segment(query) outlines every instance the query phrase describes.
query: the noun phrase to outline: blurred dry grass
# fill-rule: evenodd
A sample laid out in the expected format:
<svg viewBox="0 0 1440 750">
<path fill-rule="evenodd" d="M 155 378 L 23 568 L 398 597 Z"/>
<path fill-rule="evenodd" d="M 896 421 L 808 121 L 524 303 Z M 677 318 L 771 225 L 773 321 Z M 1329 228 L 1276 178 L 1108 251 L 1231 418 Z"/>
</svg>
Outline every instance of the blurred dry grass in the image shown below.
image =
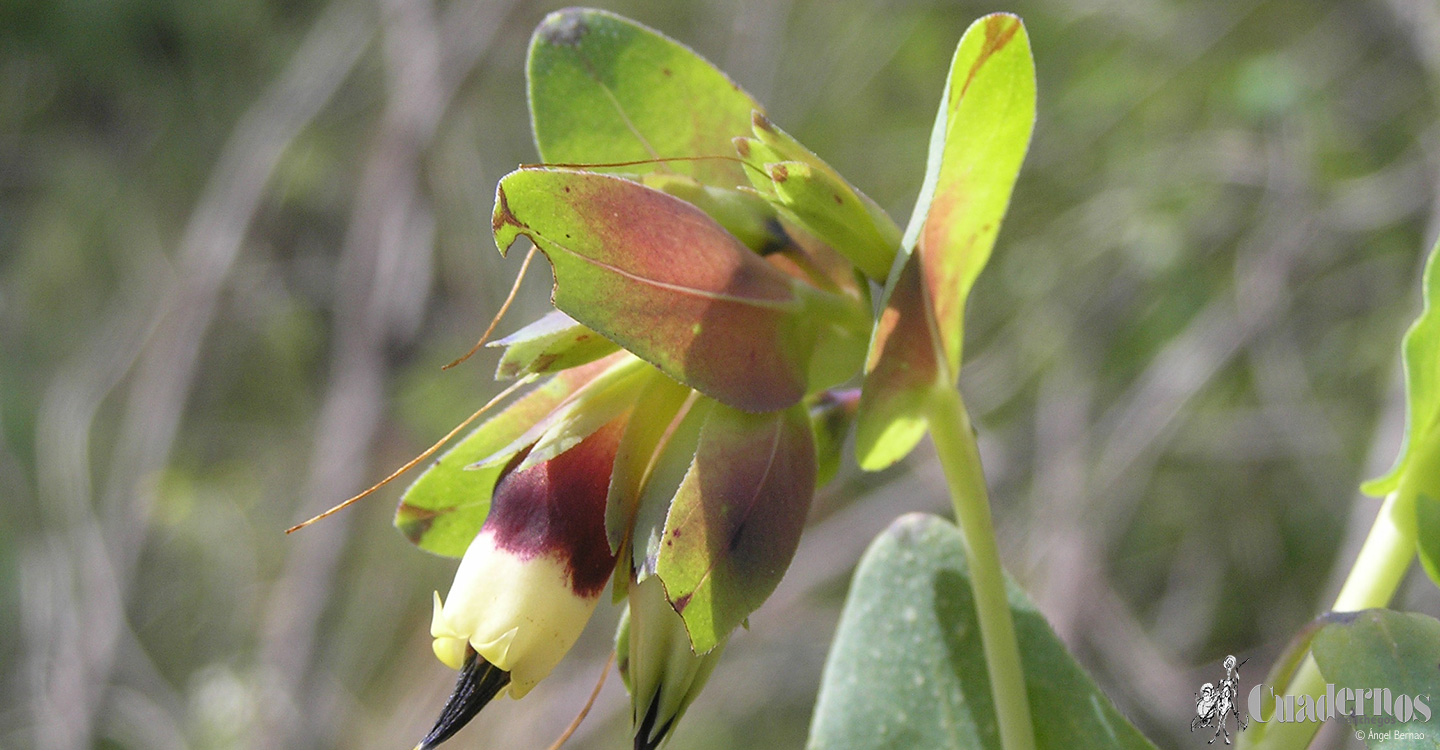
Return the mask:
<svg viewBox="0 0 1440 750">
<path fill-rule="evenodd" d="M 519 263 L 492 253 L 487 220 L 496 179 L 533 155 L 524 103 L 523 60 L 529 29 L 558 4 L 495 0 L 340 0 L 281 3 L 62 0 L 0 3 L 0 656 L 0 748 L 408 747 L 428 725 L 452 678 L 428 653 L 429 591 L 447 586 L 452 564 L 415 551 L 388 527 L 394 491 L 291 538 L 281 529 L 384 475 L 495 392 L 486 359 L 440 373 L 488 321 Z M 1016 0 L 1037 50 L 1041 120 L 995 259 L 976 288 L 963 389 L 977 417 L 1008 565 L 1113 697 L 1162 747 L 1183 744 L 1192 693 L 1227 652 L 1252 655 L 1260 666 L 1332 595 L 1375 506 L 1353 488 L 1391 459 L 1398 436 L 1397 339 L 1416 308 L 1419 252 L 1438 231 L 1440 14 L 1430 2 Z M 898 216 L 908 216 L 949 52 L 970 19 L 997 7 L 972 3 L 710 0 L 685 4 L 631 0 L 606 5 L 694 45 L 769 105 L 773 116 Z M 675 739 L 676 748 L 799 747 L 849 571 L 870 538 L 903 510 L 945 508 L 939 475 L 923 449 L 903 467 L 876 477 L 848 470 L 824 495 L 788 579 L 742 634 Z M 460 746 L 545 747 L 587 695 L 607 652 L 615 613 L 603 610 L 571 658 L 526 701 L 496 704 L 454 742 Z M 612 680 L 572 747 L 623 747 L 623 690 Z M 512 327 L 546 309 L 548 278 L 534 272 L 509 320 Z M 1402 591 L 1402 606 L 1437 612 L 1440 598 L 1423 576 Z"/>
</svg>

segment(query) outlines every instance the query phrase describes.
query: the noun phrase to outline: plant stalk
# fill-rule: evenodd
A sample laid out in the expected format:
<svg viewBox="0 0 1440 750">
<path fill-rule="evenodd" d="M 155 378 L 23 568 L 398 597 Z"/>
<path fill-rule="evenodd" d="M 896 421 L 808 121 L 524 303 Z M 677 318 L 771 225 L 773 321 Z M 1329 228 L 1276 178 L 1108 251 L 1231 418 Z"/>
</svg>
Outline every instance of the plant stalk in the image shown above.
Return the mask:
<svg viewBox="0 0 1440 750">
<path fill-rule="evenodd" d="M 1034 750 L 1034 733 L 1021 660 L 991 518 L 988 495 L 976 440 L 966 410 L 956 390 L 942 386 L 933 396 L 929 411 L 931 435 L 944 472 L 965 547 L 997 720 L 1004 750 Z"/>
</svg>

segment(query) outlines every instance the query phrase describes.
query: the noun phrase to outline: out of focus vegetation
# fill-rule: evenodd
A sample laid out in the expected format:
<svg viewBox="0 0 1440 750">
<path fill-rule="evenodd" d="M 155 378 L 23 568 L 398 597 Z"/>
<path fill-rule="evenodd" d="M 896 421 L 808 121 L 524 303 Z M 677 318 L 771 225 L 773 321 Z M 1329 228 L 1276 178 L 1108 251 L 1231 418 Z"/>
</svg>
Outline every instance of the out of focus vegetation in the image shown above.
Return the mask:
<svg viewBox="0 0 1440 750">
<path fill-rule="evenodd" d="M 556 4 L 492 0 L 332 0 L 325 2 L 14 0 L 0 4 L 0 660 L 0 748 L 410 747 L 431 721 L 452 677 L 429 653 L 430 590 L 446 586 L 454 564 L 416 551 L 388 526 L 396 490 L 288 538 L 282 529 L 379 479 L 493 395 L 492 355 L 442 373 L 492 316 L 519 266 L 495 253 L 488 223 L 495 180 L 533 154 L 522 75 L 529 30 Z M 1007 565 L 1117 702 L 1161 747 L 1199 740 L 1185 731 L 1196 691 L 1228 652 L 1266 664 L 1298 626 L 1327 604 L 1378 502 L 1356 497 L 1356 482 L 1385 468 L 1401 431 L 1397 342 L 1418 304 L 1418 263 L 1438 228 L 1440 11 L 1430 2 L 1016 0 L 1008 5 L 830 0 L 622 1 L 605 6 L 690 43 L 769 105 L 772 116 L 903 220 L 918 189 L 928 133 L 953 45 L 973 17 L 1002 8 L 1024 16 L 1038 59 L 1040 122 L 993 262 L 975 289 L 964 391 L 977 416 Z M 947 507 L 938 471 L 923 455 L 879 477 L 848 470 L 825 493 L 787 581 L 740 635 L 674 741 L 677 748 L 799 747 L 849 571 L 868 540 L 901 511 Z M 456 746 L 545 747 L 580 707 L 607 655 L 614 613 L 603 610 L 574 655 L 525 701 L 497 704 L 455 741 Z M 613 680 L 571 747 L 625 747 L 627 705 Z M 503 331 L 547 309 L 549 274 L 533 270 Z M 1435 588 L 1416 576 L 1398 606 L 1436 612 Z"/>
</svg>

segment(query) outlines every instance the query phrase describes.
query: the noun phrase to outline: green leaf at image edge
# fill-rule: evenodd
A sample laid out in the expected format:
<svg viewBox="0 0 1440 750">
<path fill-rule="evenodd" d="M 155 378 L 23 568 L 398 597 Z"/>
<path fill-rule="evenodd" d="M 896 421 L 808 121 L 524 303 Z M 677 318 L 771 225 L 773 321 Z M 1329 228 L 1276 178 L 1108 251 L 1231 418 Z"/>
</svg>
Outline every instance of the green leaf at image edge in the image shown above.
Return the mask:
<svg viewBox="0 0 1440 750">
<path fill-rule="evenodd" d="M 1407 407 L 1406 427 L 1402 447 L 1392 468 L 1384 475 L 1366 482 L 1360 487 L 1366 494 L 1381 497 L 1397 489 L 1403 475 L 1414 462 L 1419 450 L 1440 419 L 1440 267 L 1436 259 L 1440 241 L 1432 250 L 1425 265 L 1422 286 L 1423 310 L 1405 335 L 1402 347 Z"/>
<path fill-rule="evenodd" d="M 807 744 L 807 750 L 954 749 L 999 748 L 999 740 L 984 655 L 959 529 L 938 517 L 911 513 L 898 519 L 872 543 L 857 568 L 827 661 Z M 1154 749 L 1153 745 L 1130 724 L 1072 658 L 1031 601 L 1011 583 L 1008 597 L 1025 666 L 1028 699 L 1036 712 L 1036 745 L 1043 750 Z"/>
<path fill-rule="evenodd" d="M 1389 689 L 1393 701 L 1400 696 L 1425 696 L 1426 711 L 1415 713 L 1408 722 L 1357 726 L 1355 731 L 1366 730 L 1366 744 L 1373 750 L 1435 750 L 1440 747 L 1440 734 L 1431 718 L 1440 708 L 1440 621 L 1422 614 L 1375 609 L 1360 612 L 1334 615 L 1335 621 L 1322 627 L 1312 641 L 1311 648 L 1322 675 L 1338 689 Z"/>
<path fill-rule="evenodd" d="M 932 134 L 924 182 L 885 290 L 883 309 L 872 334 L 857 429 L 856 454 L 863 469 L 879 470 L 904 457 L 924 435 L 928 394 L 937 388 L 954 388 L 961 360 L 964 308 L 970 289 L 989 258 L 1034 128 L 1036 105 L 1035 71 L 1028 36 L 1021 19 L 1009 14 L 991 14 L 972 23 L 957 46 Z"/>
<path fill-rule="evenodd" d="M 1440 586 L 1440 501 L 1426 494 L 1422 494 L 1416 497 L 1415 515 L 1417 535 L 1417 552 L 1423 568 L 1432 581 Z"/>
</svg>

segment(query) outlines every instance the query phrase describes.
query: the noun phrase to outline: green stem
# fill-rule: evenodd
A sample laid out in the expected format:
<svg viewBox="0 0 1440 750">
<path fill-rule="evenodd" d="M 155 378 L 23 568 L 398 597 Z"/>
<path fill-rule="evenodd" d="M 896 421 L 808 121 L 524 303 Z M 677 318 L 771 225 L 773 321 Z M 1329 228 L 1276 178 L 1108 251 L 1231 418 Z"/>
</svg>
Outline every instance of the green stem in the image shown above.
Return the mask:
<svg viewBox="0 0 1440 750">
<path fill-rule="evenodd" d="M 965 409 L 957 392 L 950 388 L 939 388 L 933 396 L 929 412 L 931 433 L 946 478 L 965 547 L 1003 750 L 1034 750 L 1034 734 L 1021 661 L 992 523 L 987 490 L 977 444 Z"/>
<path fill-rule="evenodd" d="M 1402 499 L 1403 491 L 1390 494 L 1385 500 L 1354 564 L 1332 608 L 1336 612 L 1347 612 L 1388 606 L 1416 553 L 1413 534 L 1399 516 L 1408 509 L 1413 513 L 1413 495 L 1408 503 Z M 1296 750 L 1307 747 L 1320 727 L 1319 722 L 1266 723 L 1256 747 L 1278 750 Z M 1278 690 L 1276 694 L 1319 696 L 1325 694 L 1325 681 L 1312 655 L 1307 655 L 1283 692 Z"/>
</svg>

